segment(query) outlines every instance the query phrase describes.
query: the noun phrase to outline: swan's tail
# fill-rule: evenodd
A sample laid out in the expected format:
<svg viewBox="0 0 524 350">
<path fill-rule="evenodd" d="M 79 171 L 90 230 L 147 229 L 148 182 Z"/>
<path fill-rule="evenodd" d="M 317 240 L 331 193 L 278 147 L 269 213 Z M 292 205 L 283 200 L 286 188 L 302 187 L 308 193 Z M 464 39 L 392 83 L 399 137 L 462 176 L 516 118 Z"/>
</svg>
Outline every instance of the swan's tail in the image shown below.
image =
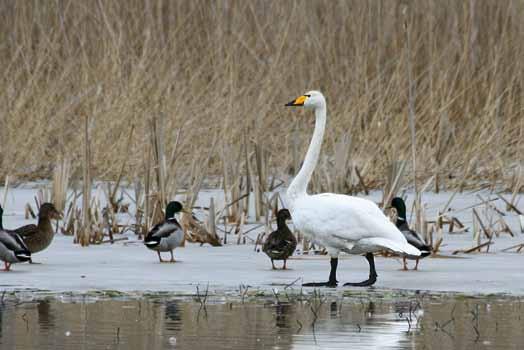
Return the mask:
<svg viewBox="0 0 524 350">
<path fill-rule="evenodd" d="M 359 241 L 359 245 L 379 246 L 385 249 L 399 254 L 406 255 L 414 256 L 416 257 L 421 256 L 421 251 L 407 242 L 396 242 L 386 238 L 374 237 L 372 238 L 363 239 Z"/>
</svg>

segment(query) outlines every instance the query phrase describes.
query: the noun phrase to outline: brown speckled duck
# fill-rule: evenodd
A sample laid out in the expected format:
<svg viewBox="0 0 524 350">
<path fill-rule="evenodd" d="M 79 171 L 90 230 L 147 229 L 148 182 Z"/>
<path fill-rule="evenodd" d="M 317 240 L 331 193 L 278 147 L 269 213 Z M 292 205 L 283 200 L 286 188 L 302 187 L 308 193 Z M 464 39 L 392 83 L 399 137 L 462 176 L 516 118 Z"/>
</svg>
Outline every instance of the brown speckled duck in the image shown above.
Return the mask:
<svg viewBox="0 0 524 350">
<path fill-rule="evenodd" d="M 284 261 L 282 269 L 286 269 L 286 261 L 293 253 L 297 245 L 297 240 L 286 224 L 286 220 L 291 219 L 290 211 L 286 209 L 280 209 L 277 214 L 277 230 L 271 233 L 267 238 L 263 246 L 263 251 L 270 257 L 272 264 L 272 268 L 275 269 L 274 260 L 282 260 Z"/>
<path fill-rule="evenodd" d="M 37 225 L 32 224 L 23 226 L 13 230 L 15 232 L 21 236 L 29 250 L 33 254 L 39 252 L 47 248 L 51 243 L 54 237 L 54 232 L 51 220 L 54 219 L 61 219 L 61 215 L 52 203 L 43 203 L 40 208 Z"/>
</svg>

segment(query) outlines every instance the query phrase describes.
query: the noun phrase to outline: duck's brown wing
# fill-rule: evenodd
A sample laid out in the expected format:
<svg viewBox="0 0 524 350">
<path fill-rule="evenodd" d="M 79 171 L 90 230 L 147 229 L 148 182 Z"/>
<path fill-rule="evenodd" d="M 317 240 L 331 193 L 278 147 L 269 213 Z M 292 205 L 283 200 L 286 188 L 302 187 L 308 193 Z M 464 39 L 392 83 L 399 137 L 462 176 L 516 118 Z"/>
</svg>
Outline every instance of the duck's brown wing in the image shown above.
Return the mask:
<svg viewBox="0 0 524 350">
<path fill-rule="evenodd" d="M 30 237 L 37 233 L 38 231 L 37 226 L 33 224 L 29 224 L 31 225 L 26 225 L 13 230 L 15 232 L 24 238 Z"/>
</svg>

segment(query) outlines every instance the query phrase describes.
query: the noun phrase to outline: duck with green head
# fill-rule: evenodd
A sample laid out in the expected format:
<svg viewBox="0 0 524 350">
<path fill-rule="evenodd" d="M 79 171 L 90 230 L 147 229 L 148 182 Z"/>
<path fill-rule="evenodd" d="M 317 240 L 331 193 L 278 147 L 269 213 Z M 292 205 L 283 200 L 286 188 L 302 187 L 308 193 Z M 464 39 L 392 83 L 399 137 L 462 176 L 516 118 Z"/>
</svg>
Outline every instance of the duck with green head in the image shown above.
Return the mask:
<svg viewBox="0 0 524 350">
<path fill-rule="evenodd" d="M 403 199 L 399 197 L 392 198 L 390 209 L 394 210 L 394 215 L 396 218 L 395 224 L 397 227 L 405 237 L 409 244 L 415 247 L 421 251 L 421 255 L 417 256 L 403 255 L 403 269 L 407 271 L 408 270 L 407 263 L 406 259 L 416 260 L 416 264 L 413 270 L 417 270 L 420 258 L 423 258 L 431 254 L 431 246 L 427 244 L 421 236 L 415 231 L 410 228 L 407 222 L 406 213 L 406 207 L 405 203 Z"/>
<path fill-rule="evenodd" d="M 146 247 L 157 252 L 160 262 L 163 262 L 160 252 L 170 252 L 171 256 L 170 262 L 174 263 L 173 251 L 176 247 L 180 247 L 184 245 L 185 239 L 184 231 L 176 219 L 175 214 L 184 210 L 181 203 L 177 201 L 172 201 L 167 205 L 165 215 L 165 220 L 162 222 L 154 226 L 145 237 L 144 243 Z"/>
</svg>

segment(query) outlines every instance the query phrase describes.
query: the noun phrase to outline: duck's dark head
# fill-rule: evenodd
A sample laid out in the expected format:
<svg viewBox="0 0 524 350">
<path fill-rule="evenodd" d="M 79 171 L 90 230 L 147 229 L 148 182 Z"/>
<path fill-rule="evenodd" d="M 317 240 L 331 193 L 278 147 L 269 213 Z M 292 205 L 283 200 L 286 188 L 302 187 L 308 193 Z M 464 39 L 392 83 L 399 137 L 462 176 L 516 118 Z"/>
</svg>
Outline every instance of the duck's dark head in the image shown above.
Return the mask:
<svg viewBox="0 0 524 350">
<path fill-rule="evenodd" d="M 58 220 L 62 219 L 62 215 L 61 214 L 55 207 L 52 203 L 43 203 L 40 208 L 39 213 L 39 218 L 46 219 L 54 219 Z"/>
<path fill-rule="evenodd" d="M 181 203 L 177 201 L 173 201 L 169 202 L 166 208 L 166 217 L 165 215 L 166 220 L 170 219 L 174 217 L 176 213 L 181 212 L 183 209 L 183 207 Z"/>
<path fill-rule="evenodd" d="M 394 199 L 393 197 L 391 204 L 391 208 L 395 208 L 397 216 L 397 220 L 404 221 L 405 223 L 406 219 L 406 207 L 405 203 L 403 199 L 399 197 L 395 197 Z"/>
<path fill-rule="evenodd" d="M 287 220 L 291 219 L 291 215 L 288 209 L 280 209 L 277 214 L 277 218 L 281 220 Z"/>
</svg>

